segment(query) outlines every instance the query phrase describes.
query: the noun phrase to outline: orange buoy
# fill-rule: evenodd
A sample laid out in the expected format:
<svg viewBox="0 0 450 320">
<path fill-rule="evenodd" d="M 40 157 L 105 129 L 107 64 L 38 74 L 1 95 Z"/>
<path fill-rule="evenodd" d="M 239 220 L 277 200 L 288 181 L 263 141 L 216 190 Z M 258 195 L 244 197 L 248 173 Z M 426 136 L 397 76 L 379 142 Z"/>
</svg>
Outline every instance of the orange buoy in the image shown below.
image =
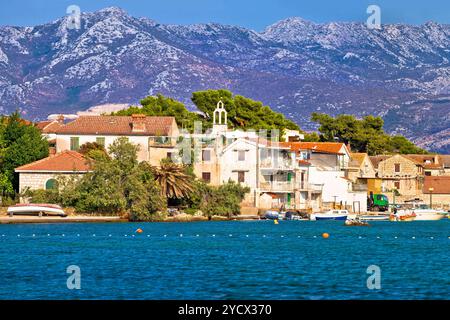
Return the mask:
<svg viewBox="0 0 450 320">
<path fill-rule="evenodd" d="M 139 228 L 135 231 L 138 233 L 142 233 L 143 231 L 143 230 Z"/>
<path fill-rule="evenodd" d="M 324 233 L 323 232 L 322 237 L 326 239 L 329 238 L 329 234 L 328 233 Z"/>
</svg>

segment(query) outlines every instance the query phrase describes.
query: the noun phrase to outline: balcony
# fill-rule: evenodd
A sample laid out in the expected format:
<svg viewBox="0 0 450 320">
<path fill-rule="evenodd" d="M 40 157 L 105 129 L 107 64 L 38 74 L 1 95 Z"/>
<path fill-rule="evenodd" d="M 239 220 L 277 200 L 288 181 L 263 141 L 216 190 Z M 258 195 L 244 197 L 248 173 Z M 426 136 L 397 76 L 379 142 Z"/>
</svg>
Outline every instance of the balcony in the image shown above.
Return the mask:
<svg viewBox="0 0 450 320">
<path fill-rule="evenodd" d="M 352 191 L 362 192 L 366 192 L 368 191 L 368 187 L 367 184 L 353 183 L 352 186 Z"/>
<path fill-rule="evenodd" d="M 275 181 L 271 182 L 261 182 L 260 184 L 260 188 L 262 191 L 277 192 L 294 192 L 294 188 L 295 184 L 291 181 L 292 182 L 286 181 Z"/>
<path fill-rule="evenodd" d="M 262 159 L 260 163 L 260 168 L 263 169 L 288 170 L 293 170 L 294 168 L 293 162 L 292 159 L 278 158 L 265 158 L 267 159 Z"/>
</svg>

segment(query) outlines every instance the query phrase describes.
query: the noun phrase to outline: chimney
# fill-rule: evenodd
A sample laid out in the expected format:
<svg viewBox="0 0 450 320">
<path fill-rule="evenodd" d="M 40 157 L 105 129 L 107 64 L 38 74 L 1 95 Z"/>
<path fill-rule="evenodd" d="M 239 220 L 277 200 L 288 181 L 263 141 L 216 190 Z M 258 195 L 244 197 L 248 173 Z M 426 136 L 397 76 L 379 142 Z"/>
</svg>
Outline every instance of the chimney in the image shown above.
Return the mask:
<svg viewBox="0 0 450 320">
<path fill-rule="evenodd" d="M 57 117 L 56 121 L 57 119 L 57 121 L 60 125 L 64 125 L 64 115 L 61 114 Z"/>
<path fill-rule="evenodd" d="M 146 115 L 140 114 L 133 114 L 132 117 L 132 132 L 145 132 L 146 130 L 145 123 Z"/>
</svg>

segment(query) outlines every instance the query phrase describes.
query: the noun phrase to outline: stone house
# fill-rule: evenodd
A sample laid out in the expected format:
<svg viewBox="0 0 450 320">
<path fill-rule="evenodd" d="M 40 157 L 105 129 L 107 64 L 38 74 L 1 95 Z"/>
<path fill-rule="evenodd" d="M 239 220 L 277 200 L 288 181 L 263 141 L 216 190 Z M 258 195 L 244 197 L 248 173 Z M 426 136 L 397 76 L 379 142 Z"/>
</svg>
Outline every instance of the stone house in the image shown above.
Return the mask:
<svg viewBox="0 0 450 320">
<path fill-rule="evenodd" d="M 77 151 L 80 146 L 88 142 L 95 142 L 104 146 L 106 150 L 114 141 L 120 137 L 125 137 L 130 142 L 139 146 L 138 157 L 138 161 L 147 161 L 152 165 L 156 166 L 160 164 L 160 160 L 171 156 L 176 150 L 176 140 L 179 135 L 178 127 L 174 117 L 151 117 L 139 114 L 131 116 L 102 116 L 98 115 L 90 116 L 80 116 L 75 120 L 67 123 L 56 128 L 55 132 L 56 146 L 56 154 L 68 150 Z"/>
<path fill-rule="evenodd" d="M 450 207 L 450 176 L 438 176 L 440 177 L 432 176 L 426 176 L 424 180 L 423 190 L 424 198 L 425 203 L 430 202 L 433 207 L 443 208 L 449 211 Z"/>
<path fill-rule="evenodd" d="M 19 188 L 21 192 L 28 188 L 31 190 L 42 189 L 53 189 L 57 187 L 57 178 L 61 176 L 79 176 L 90 171 L 90 166 L 88 161 L 80 153 L 73 151 L 67 150 L 60 153 L 19 167 L 15 169 L 15 172 L 19 174 Z"/>
<path fill-rule="evenodd" d="M 375 156 L 370 158 L 377 171 L 377 177 L 382 179 L 382 192 L 388 196 L 390 202 L 393 202 L 394 193 L 398 203 L 406 200 L 410 200 L 421 196 L 422 192 L 424 177 L 424 167 L 422 163 L 406 155 L 395 154 L 397 155 L 383 156 Z"/>
</svg>

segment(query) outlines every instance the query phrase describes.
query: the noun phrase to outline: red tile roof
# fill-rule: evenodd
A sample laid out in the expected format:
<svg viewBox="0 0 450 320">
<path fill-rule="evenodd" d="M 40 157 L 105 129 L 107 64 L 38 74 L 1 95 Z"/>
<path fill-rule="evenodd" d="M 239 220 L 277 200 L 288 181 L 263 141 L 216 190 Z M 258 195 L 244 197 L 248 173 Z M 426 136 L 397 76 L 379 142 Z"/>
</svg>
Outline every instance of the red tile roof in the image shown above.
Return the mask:
<svg viewBox="0 0 450 320">
<path fill-rule="evenodd" d="M 74 151 L 64 151 L 64 152 L 30 163 L 19 167 L 14 170 L 17 172 L 32 172 L 36 171 L 57 172 L 86 172 L 90 170 L 90 167 L 87 161 L 82 154 Z"/>
<path fill-rule="evenodd" d="M 43 133 L 56 133 L 56 132 L 62 125 L 56 120 L 50 120 L 48 121 L 42 121 L 35 124 L 36 127 Z"/>
<path fill-rule="evenodd" d="M 56 133 L 61 134 L 72 134 L 81 135 L 86 134 L 99 135 L 151 135 L 155 136 L 162 135 L 172 135 L 172 127 L 175 122 L 175 117 L 139 117 L 136 121 L 142 121 L 139 130 L 133 131 L 133 116 L 80 116 L 79 118 L 62 126 L 56 130 Z M 142 128 L 142 122 L 145 126 Z"/>
<path fill-rule="evenodd" d="M 450 176 L 425 176 L 424 181 L 423 189 L 423 193 L 428 194 L 430 193 L 429 188 L 434 188 L 433 192 L 431 193 L 436 194 L 450 194 Z"/>
<path fill-rule="evenodd" d="M 337 154 L 342 154 L 341 150 L 344 146 L 345 149 L 345 144 L 341 143 L 333 142 L 281 142 L 282 145 L 289 147 L 294 151 L 305 150 L 310 150 L 314 152 L 322 153 Z"/>
</svg>

